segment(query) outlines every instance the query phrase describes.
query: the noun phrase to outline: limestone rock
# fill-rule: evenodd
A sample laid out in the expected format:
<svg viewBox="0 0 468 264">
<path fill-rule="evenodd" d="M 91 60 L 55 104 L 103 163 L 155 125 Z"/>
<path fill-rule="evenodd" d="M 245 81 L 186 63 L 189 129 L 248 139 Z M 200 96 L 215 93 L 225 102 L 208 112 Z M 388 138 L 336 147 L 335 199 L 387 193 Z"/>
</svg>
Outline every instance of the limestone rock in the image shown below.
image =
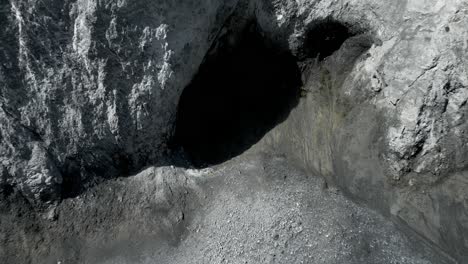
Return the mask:
<svg viewBox="0 0 468 264">
<path fill-rule="evenodd" d="M 190 80 L 226 17 L 230 15 L 237 1 L 187 1 L 177 4 L 170 1 L 55 1 L 30 1 L 3 1 L 0 5 L 0 22 L 2 26 L 0 41 L 0 111 L 1 127 L 0 158 L 9 175 L 4 181 L 10 185 L 21 185 L 31 200 L 35 200 L 38 193 L 49 192 L 50 199 L 60 197 L 60 188 L 56 189 L 57 193 L 51 193 L 46 182 L 43 191 L 34 186 L 43 179 L 63 177 L 63 196 L 77 192 L 71 185 L 76 184 L 84 185 L 96 177 L 113 177 L 132 172 L 146 165 L 159 162 L 172 130 L 177 100 L 182 89 Z M 36 179 L 37 175 L 28 171 L 29 152 L 34 152 L 39 143 L 49 156 L 46 166 L 56 167 L 55 176 L 46 176 Z"/>
<path fill-rule="evenodd" d="M 32 203 L 51 203 L 77 194 L 89 184 L 103 179 L 136 173 L 147 165 L 166 165 L 171 150 L 168 146 L 174 134 L 179 97 L 198 71 L 204 59 L 221 47 L 234 47 L 241 31 L 250 23 L 254 23 L 260 35 L 272 46 L 295 57 L 302 70 L 303 96 L 286 120 L 271 130 L 256 146 L 259 150 L 285 153 L 291 161 L 324 177 L 350 195 L 415 231 L 462 262 L 468 262 L 467 225 L 468 107 L 468 3 L 463 0 L 416 0 L 412 1 L 336 0 L 311 1 L 273 0 L 173 1 L 113 0 L 11 0 L 0 2 L 0 188 L 19 188 Z M 328 51 L 317 51 L 314 42 L 321 38 L 339 41 L 339 45 Z M 344 27 L 344 38 L 328 30 L 331 22 Z"/>
</svg>

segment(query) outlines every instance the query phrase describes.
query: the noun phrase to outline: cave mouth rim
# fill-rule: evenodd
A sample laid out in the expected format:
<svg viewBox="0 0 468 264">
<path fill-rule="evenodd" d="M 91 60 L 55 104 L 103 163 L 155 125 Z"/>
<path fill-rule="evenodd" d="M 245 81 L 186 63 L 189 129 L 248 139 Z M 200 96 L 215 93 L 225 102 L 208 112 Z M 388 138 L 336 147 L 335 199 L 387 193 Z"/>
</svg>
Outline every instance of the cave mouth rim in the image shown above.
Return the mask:
<svg viewBox="0 0 468 264">
<path fill-rule="evenodd" d="M 214 42 L 212 47 L 207 53 L 197 72 L 191 81 L 183 90 L 178 101 L 176 119 L 173 134 L 170 141 L 171 148 L 177 153 L 184 156 L 185 162 L 181 163 L 185 167 L 207 168 L 225 162 L 242 154 L 264 138 L 266 134 L 289 117 L 290 112 L 298 105 L 301 95 L 302 80 L 297 58 L 291 52 L 263 36 L 256 23 L 250 23 L 236 36 L 222 36 Z M 213 90 L 210 86 L 217 85 L 216 81 L 226 81 L 226 79 L 240 85 L 238 89 L 242 94 L 233 93 L 233 84 L 227 84 L 224 90 L 218 90 L 221 94 L 212 95 L 213 99 L 221 98 L 223 102 L 240 111 L 237 115 L 227 109 L 226 122 L 239 122 L 243 127 L 237 127 L 239 134 L 228 133 L 224 135 L 232 138 L 225 139 L 212 135 L 211 144 L 206 145 L 187 142 L 188 134 L 182 131 L 189 129 L 184 122 L 195 123 L 186 120 L 187 104 L 196 104 L 196 99 L 187 100 L 188 94 L 200 99 L 201 95 Z M 247 116 L 248 111 L 242 108 L 250 109 L 255 117 L 259 117 L 257 122 L 251 122 L 255 118 Z M 227 150 L 219 152 L 214 145 L 222 145 Z M 205 148 L 212 148 L 217 154 L 207 154 Z M 206 79 L 211 75 L 218 75 L 215 82 Z M 227 101 L 223 99 L 227 94 L 236 98 Z M 237 75 L 243 77 L 236 80 L 231 79 Z M 239 103 L 232 103 L 237 99 L 244 99 Z M 248 70 L 257 71 L 257 77 Z M 190 91 L 200 91 L 199 96 Z M 252 104 L 256 99 L 259 106 Z M 256 87 L 252 84 L 259 84 L 263 87 Z M 270 109 L 273 113 L 268 114 L 266 110 Z M 249 91 L 245 88 L 256 88 Z M 272 86 L 267 90 L 269 83 Z M 247 87 L 242 87 L 243 83 Z M 241 141 L 236 143 L 236 139 Z M 227 73 L 230 70 L 234 72 Z"/>
<path fill-rule="evenodd" d="M 303 66 L 313 60 L 321 64 L 341 50 L 347 41 L 361 35 L 366 35 L 367 30 L 363 30 L 360 26 L 353 26 L 353 24 L 327 17 L 312 22 L 305 26 L 305 32 L 298 48 L 294 50 L 277 39 L 273 38 L 261 29 L 257 21 L 251 21 L 238 31 L 228 31 L 216 38 L 189 84 L 185 86 L 179 98 L 173 131 L 168 144 L 171 152 L 182 156 L 183 163 L 175 162 L 185 167 L 205 168 L 222 163 L 242 154 L 264 138 L 274 128 L 288 119 L 291 112 L 299 103 L 304 95 L 304 73 L 307 68 Z M 200 144 L 198 150 L 191 149 L 181 135 L 181 131 L 189 129 L 180 124 L 185 114 L 185 94 L 195 86 L 199 85 L 200 80 L 211 74 L 217 78 L 217 69 L 219 64 L 222 68 L 228 66 L 227 69 L 233 70 L 232 65 L 226 65 L 229 60 L 229 53 L 244 56 L 245 43 L 249 46 L 256 46 L 258 53 L 267 53 L 266 61 L 278 58 L 287 58 L 288 63 L 277 63 L 277 67 L 295 72 L 295 81 L 291 81 L 293 94 L 282 101 L 278 101 L 278 108 L 284 107 L 283 112 L 271 114 L 277 118 L 271 123 L 265 126 L 257 138 L 241 148 L 228 155 L 224 153 L 221 157 L 201 158 L 199 151 L 203 152 L 205 148 L 209 148 L 212 146 Z M 210 143 L 226 146 L 222 140 L 215 140 Z M 281 71 L 278 71 L 279 75 L 285 74 Z M 270 75 L 274 77 L 275 73 Z M 255 59 L 254 55 L 253 64 Z"/>
<path fill-rule="evenodd" d="M 333 18 L 328 16 L 324 18 L 318 19 L 311 22 L 305 27 L 304 34 L 297 55 L 299 61 L 303 61 L 309 59 L 316 59 L 320 62 L 325 60 L 339 50 L 348 39 L 364 33 L 366 31 L 361 28 L 350 23 Z"/>
</svg>

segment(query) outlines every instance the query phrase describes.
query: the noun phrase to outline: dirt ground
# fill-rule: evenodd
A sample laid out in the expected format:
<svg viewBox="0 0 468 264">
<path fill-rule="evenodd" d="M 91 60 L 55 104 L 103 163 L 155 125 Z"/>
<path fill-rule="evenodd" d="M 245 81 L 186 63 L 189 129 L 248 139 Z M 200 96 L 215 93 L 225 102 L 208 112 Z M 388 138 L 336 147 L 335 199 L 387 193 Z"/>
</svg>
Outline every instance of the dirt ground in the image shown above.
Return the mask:
<svg viewBox="0 0 468 264">
<path fill-rule="evenodd" d="M 451 263 L 414 237 L 405 235 L 390 222 L 378 214 L 346 199 L 338 190 L 327 187 L 319 177 L 314 177 L 292 167 L 281 157 L 243 155 L 223 164 L 202 170 L 173 167 L 148 168 L 136 176 L 108 181 L 93 188 L 77 197 L 65 200 L 54 210 L 37 215 L 17 194 L 13 193 L 2 200 L 0 210 L 0 263 L 104 263 L 108 264 L 141 263 L 174 264 L 179 263 L 287 263 L 408 264 Z"/>
</svg>

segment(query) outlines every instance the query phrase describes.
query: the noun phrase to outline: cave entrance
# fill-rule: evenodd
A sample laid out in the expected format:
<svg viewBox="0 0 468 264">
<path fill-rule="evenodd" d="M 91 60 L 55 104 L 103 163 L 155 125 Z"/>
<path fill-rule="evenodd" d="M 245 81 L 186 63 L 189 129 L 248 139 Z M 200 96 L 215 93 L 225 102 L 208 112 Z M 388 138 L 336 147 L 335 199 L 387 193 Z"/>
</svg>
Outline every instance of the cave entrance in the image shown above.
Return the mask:
<svg viewBox="0 0 468 264">
<path fill-rule="evenodd" d="M 194 166 L 201 167 L 220 163 L 240 154 L 257 142 L 270 130 L 276 125 L 286 119 L 291 109 L 296 106 L 299 100 L 301 83 L 301 74 L 294 57 L 282 51 L 264 40 L 252 25 L 236 37 L 227 35 L 220 38 L 205 59 L 193 80 L 184 90 L 179 101 L 176 125 L 175 138 L 176 145 L 182 147 Z"/>
<path fill-rule="evenodd" d="M 310 58 L 317 59 L 320 61 L 331 55 L 336 51 L 339 50 L 342 45 L 346 40 L 355 35 L 346 25 L 340 22 L 329 19 L 321 20 L 311 24 L 305 35 L 305 39 L 303 45 L 303 51 L 302 58 Z"/>
</svg>

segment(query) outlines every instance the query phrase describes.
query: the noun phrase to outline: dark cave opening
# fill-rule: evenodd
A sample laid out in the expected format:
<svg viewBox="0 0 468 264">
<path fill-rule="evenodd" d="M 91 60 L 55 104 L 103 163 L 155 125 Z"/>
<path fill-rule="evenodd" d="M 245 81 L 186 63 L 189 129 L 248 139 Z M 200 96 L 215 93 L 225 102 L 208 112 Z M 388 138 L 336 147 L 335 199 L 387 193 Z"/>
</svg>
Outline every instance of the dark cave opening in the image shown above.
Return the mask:
<svg viewBox="0 0 468 264">
<path fill-rule="evenodd" d="M 296 62 L 296 58 L 266 42 L 254 27 L 248 27 L 235 42 L 228 36 L 220 39 L 200 67 L 199 71 L 191 82 L 184 90 L 179 101 L 174 141 L 177 147 L 182 147 L 193 165 L 197 167 L 202 167 L 220 163 L 240 154 L 257 142 L 270 130 L 279 123 L 286 119 L 291 109 L 297 105 L 300 96 L 301 74 Z"/>
<path fill-rule="evenodd" d="M 303 45 L 302 56 L 304 58 L 316 58 L 320 61 L 331 55 L 336 51 L 339 50 L 342 45 L 346 40 L 355 35 L 348 26 L 340 22 L 330 19 L 326 19 L 324 20 L 315 22 L 310 25 L 308 30 L 306 31 L 305 38 Z"/>
</svg>

